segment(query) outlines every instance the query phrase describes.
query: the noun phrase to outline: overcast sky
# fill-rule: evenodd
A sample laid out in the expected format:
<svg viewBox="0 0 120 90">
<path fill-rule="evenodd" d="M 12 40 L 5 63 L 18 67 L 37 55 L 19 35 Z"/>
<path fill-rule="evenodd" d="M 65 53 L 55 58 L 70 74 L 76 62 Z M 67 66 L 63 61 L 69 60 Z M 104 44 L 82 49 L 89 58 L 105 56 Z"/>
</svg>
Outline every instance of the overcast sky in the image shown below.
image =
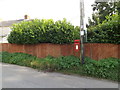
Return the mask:
<svg viewBox="0 0 120 90">
<path fill-rule="evenodd" d="M 69 21 L 74 25 L 78 25 L 79 27 L 80 21 L 80 7 L 79 3 L 80 5 L 80 0 L 0 0 L 0 19 L 6 20 L 10 20 L 23 19 L 23 18 L 25 14 L 29 15 L 31 19 L 37 18 L 40 19 L 46 19 L 63 20 L 61 19 L 65 18 Z M 85 22 L 87 22 L 88 17 L 91 16 L 92 12 L 92 9 L 91 4 L 95 3 L 94 2 L 94 0 L 84 0 L 85 4 Z"/>
</svg>

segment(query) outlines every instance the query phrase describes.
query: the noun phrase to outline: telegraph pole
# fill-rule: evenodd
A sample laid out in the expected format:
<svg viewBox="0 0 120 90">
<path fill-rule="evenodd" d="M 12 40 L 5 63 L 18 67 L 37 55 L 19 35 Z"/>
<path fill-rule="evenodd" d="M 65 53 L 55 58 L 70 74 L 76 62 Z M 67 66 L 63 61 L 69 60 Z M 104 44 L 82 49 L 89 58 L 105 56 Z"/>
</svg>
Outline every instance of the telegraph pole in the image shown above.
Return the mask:
<svg viewBox="0 0 120 90">
<path fill-rule="evenodd" d="M 80 40 L 81 42 L 80 47 L 81 45 L 80 54 L 80 58 L 82 62 L 83 65 L 84 63 L 84 43 L 83 45 L 84 41 L 83 43 L 84 35 L 84 0 L 80 0 Z"/>
</svg>

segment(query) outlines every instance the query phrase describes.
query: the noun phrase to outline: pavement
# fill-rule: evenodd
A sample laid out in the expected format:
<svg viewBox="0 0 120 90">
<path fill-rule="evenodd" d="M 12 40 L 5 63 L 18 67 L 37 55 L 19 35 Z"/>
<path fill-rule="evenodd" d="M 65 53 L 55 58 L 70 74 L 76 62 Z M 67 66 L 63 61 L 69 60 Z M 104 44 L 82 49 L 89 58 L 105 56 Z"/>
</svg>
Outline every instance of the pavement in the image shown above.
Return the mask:
<svg viewBox="0 0 120 90">
<path fill-rule="evenodd" d="M 118 83 L 116 82 L 114 82 L 106 80 L 95 79 L 93 78 L 80 76 L 66 75 L 58 73 L 57 73 L 51 72 L 53 73 L 48 72 L 44 73 L 46 72 L 40 72 L 42 71 L 38 72 L 37 70 L 31 68 L 20 66 L 8 64 L 4 64 L 0 63 L 0 68 L 2 68 L 2 88 L 118 88 Z"/>
</svg>

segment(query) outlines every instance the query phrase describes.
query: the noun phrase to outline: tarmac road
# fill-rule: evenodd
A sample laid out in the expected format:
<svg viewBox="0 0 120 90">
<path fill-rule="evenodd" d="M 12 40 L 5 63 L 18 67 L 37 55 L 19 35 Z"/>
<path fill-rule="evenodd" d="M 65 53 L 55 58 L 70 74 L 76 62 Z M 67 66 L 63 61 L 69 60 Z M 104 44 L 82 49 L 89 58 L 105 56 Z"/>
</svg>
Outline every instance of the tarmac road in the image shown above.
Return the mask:
<svg viewBox="0 0 120 90">
<path fill-rule="evenodd" d="M 2 66 L 2 88 L 118 88 L 118 84 L 117 82 L 113 82 L 106 80 L 102 80 L 86 77 L 77 77 L 79 76 L 66 75 L 58 73 L 53 73 L 45 72 L 47 73 L 42 72 L 38 72 L 37 70 L 26 67 L 14 65 L 8 64 L 4 64 L 0 63 L 0 69 Z"/>
</svg>

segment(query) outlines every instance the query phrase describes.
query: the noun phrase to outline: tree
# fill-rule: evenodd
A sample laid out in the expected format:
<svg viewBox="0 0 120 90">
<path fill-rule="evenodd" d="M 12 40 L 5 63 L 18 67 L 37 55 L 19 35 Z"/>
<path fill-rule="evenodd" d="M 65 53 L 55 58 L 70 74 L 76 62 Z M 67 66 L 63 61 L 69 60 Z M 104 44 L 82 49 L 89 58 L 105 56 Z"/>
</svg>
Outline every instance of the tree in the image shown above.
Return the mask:
<svg viewBox="0 0 120 90">
<path fill-rule="evenodd" d="M 109 0 L 106 2 L 99 2 L 95 1 L 95 3 L 91 6 L 93 7 L 93 11 L 94 13 L 92 15 L 92 19 L 88 18 L 88 24 L 85 26 L 88 28 L 92 26 L 98 25 L 98 24 L 103 22 L 106 18 L 106 16 L 111 16 L 117 12 L 120 13 L 120 1 L 116 2 L 110 2 Z"/>
<path fill-rule="evenodd" d="M 88 20 L 88 24 L 86 24 L 87 29 L 88 28 L 92 26 L 98 25 L 99 23 L 99 17 L 97 13 L 93 14 L 95 13 L 92 14 L 92 18 L 91 20 L 89 16 Z"/>
<path fill-rule="evenodd" d="M 116 9 L 117 9 L 119 15 L 120 13 L 120 1 L 115 5 L 117 5 Z"/>
</svg>

